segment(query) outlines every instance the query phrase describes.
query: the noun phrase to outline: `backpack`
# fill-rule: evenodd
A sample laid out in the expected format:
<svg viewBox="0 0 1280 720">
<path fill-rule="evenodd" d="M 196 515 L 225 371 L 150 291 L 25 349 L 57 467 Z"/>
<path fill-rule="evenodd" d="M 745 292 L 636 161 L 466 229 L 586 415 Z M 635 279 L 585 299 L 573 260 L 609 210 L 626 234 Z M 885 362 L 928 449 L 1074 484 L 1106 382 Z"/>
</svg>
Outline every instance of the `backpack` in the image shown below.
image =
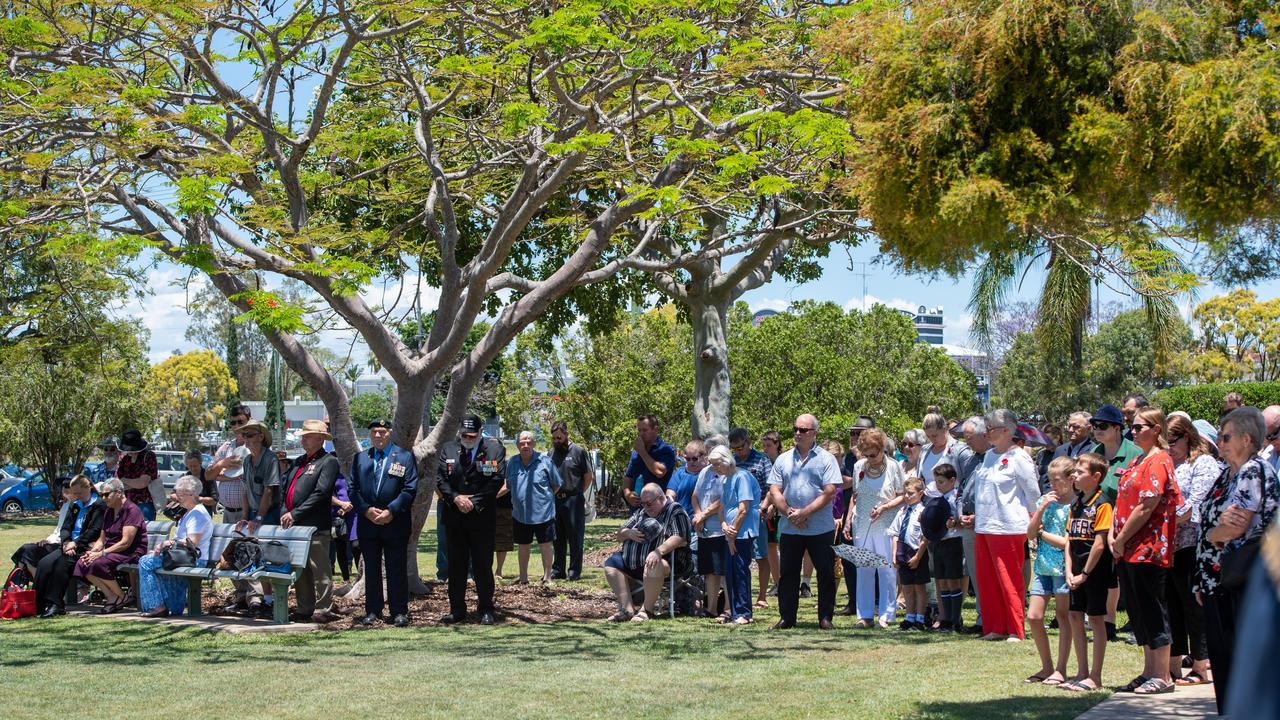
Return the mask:
<svg viewBox="0 0 1280 720">
<path fill-rule="evenodd" d="M 290 552 L 287 545 L 276 540 L 259 541 L 260 555 L 260 569 L 268 572 L 279 573 L 291 573 L 292 569 Z"/>
<path fill-rule="evenodd" d="M 250 572 L 260 564 L 262 552 L 258 540 L 250 537 L 232 539 L 224 551 L 218 564 L 219 570 L 233 570 L 241 573 Z"/>
</svg>

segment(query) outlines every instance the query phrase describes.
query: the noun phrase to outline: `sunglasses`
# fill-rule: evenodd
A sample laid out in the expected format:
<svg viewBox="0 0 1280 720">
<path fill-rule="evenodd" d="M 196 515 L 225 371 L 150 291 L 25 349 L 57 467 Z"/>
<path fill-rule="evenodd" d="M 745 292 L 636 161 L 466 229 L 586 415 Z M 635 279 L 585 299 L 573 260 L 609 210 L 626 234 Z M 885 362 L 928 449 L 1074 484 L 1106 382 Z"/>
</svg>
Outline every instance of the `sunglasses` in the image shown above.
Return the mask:
<svg viewBox="0 0 1280 720">
<path fill-rule="evenodd" d="M 479 434 L 477 433 L 462 433 L 460 437 L 467 440 L 474 439 L 478 438 Z"/>
<path fill-rule="evenodd" d="M 1171 445 L 1175 444 L 1180 441 L 1181 441 L 1187 437 L 1184 435 L 1176 435 L 1168 438 L 1168 443 Z"/>
<path fill-rule="evenodd" d="M 1141 423 L 1135 423 L 1131 426 L 1134 432 L 1140 432 L 1147 429 L 1153 429 L 1157 426 L 1151 424 Z"/>
<path fill-rule="evenodd" d="M 1112 427 L 1120 427 L 1114 424 L 1103 421 L 1091 421 L 1090 424 L 1091 427 L 1096 430 L 1105 430 Z"/>
<path fill-rule="evenodd" d="M 1230 433 L 1221 433 L 1219 436 L 1219 445 L 1223 445 L 1229 442 L 1233 439 L 1234 435 Z"/>
<path fill-rule="evenodd" d="M 1270 442 L 1280 438 L 1280 427 L 1277 427 L 1277 429 L 1266 436 L 1266 440 Z"/>
<path fill-rule="evenodd" d="M 732 445 L 731 443 L 730 448 L 734 453 L 743 451 L 747 447 L 744 445 Z"/>
<path fill-rule="evenodd" d="M 903 444 L 904 446 L 909 448 L 914 447 L 920 447 L 920 443 L 910 442 L 904 442 Z"/>
<path fill-rule="evenodd" d="M 247 438 L 256 438 L 261 436 L 260 432 L 252 431 L 239 432 L 242 437 Z"/>
<path fill-rule="evenodd" d="M 687 462 L 695 462 L 702 459 L 703 455 L 685 455 L 684 458 Z"/>
<path fill-rule="evenodd" d="M 797 427 L 793 427 L 793 432 L 796 434 L 803 434 L 815 431 L 815 428 L 806 428 L 795 426 Z"/>
</svg>

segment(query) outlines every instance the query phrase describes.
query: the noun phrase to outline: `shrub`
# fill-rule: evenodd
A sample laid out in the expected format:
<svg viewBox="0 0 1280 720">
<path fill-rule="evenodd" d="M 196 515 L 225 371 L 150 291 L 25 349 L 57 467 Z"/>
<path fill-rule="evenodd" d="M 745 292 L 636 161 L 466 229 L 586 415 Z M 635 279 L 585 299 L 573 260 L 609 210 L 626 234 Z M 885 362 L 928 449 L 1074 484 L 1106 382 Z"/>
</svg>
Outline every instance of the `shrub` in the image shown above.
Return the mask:
<svg viewBox="0 0 1280 720">
<path fill-rule="evenodd" d="M 1202 418 L 1216 423 L 1221 413 L 1224 395 L 1233 391 L 1238 392 L 1243 396 L 1244 404 L 1262 408 L 1268 405 L 1280 403 L 1280 382 L 1250 382 L 1175 386 L 1161 391 L 1153 397 L 1153 403 L 1167 413 L 1174 411 L 1181 410 L 1198 419 Z"/>
</svg>

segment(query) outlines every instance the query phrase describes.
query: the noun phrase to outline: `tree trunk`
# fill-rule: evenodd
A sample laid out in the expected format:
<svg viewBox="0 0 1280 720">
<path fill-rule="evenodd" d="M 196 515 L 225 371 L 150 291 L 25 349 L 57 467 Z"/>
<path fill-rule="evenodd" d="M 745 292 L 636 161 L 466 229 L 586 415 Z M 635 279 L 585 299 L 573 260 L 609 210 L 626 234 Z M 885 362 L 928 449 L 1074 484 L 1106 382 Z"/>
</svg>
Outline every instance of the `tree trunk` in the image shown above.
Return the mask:
<svg viewBox="0 0 1280 720">
<path fill-rule="evenodd" d="M 730 301 L 728 294 L 715 294 L 707 296 L 691 296 L 689 300 L 690 317 L 694 330 L 695 374 L 692 431 L 693 437 L 704 438 L 715 434 L 726 435 L 730 428 L 730 377 L 727 341 L 727 314 Z"/>
</svg>

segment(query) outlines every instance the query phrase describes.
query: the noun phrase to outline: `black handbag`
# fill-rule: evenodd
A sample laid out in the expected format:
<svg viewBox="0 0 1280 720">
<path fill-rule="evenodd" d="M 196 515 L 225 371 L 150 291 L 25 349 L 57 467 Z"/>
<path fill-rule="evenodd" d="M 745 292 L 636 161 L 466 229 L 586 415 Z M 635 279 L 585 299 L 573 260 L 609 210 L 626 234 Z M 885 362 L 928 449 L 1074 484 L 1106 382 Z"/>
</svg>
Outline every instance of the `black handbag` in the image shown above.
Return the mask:
<svg viewBox="0 0 1280 720">
<path fill-rule="evenodd" d="M 164 570 L 172 570 L 183 567 L 194 567 L 200 555 L 198 548 L 183 543 L 174 545 L 162 551 L 162 565 Z"/>
<path fill-rule="evenodd" d="M 1257 562 L 1261 543 L 1259 538 L 1255 538 L 1228 552 L 1224 552 L 1221 557 L 1220 586 L 1223 590 L 1242 591 L 1247 583 Z"/>
</svg>

